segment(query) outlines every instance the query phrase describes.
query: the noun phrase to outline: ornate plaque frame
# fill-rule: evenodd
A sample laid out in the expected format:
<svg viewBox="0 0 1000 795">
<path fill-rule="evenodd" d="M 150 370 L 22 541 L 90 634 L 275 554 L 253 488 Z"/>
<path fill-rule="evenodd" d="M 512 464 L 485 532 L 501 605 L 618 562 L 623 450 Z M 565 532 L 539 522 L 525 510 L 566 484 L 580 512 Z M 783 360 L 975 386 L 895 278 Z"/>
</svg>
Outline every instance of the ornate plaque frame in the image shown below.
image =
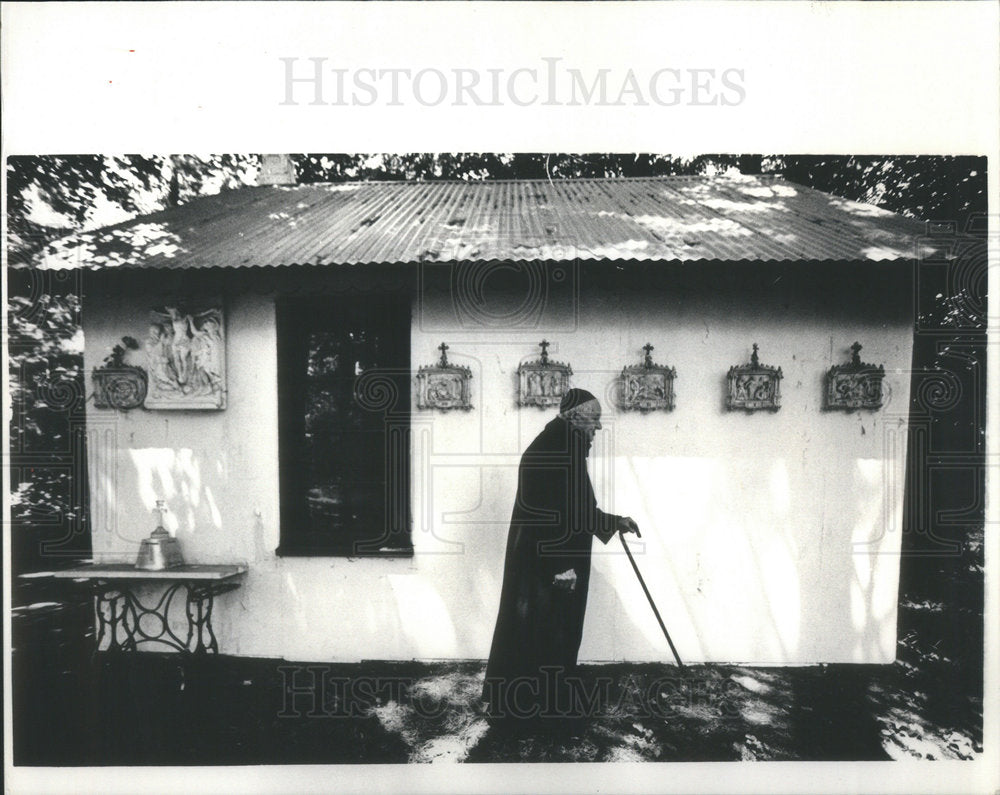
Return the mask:
<svg viewBox="0 0 1000 795">
<path fill-rule="evenodd" d="M 773 367 L 760 364 L 758 356 L 758 345 L 753 343 L 751 361 L 744 365 L 734 366 L 729 369 L 728 380 L 727 409 L 734 410 L 756 411 L 760 410 L 777 411 L 780 407 L 780 383 L 782 372 L 780 367 Z"/>
<path fill-rule="evenodd" d="M 826 409 L 831 410 L 854 410 L 859 409 L 878 410 L 883 404 L 883 390 L 884 366 L 865 363 L 860 360 L 861 345 L 857 341 L 851 346 L 852 356 L 849 363 L 831 366 L 826 379 Z"/>
<path fill-rule="evenodd" d="M 643 411 L 662 410 L 671 411 L 674 407 L 674 381 L 676 374 L 675 368 L 654 364 L 650 353 L 655 347 L 648 343 L 643 348 L 645 354 L 643 364 L 624 367 L 619 377 L 618 402 L 619 409 Z"/>
<path fill-rule="evenodd" d="M 549 361 L 547 350 L 550 343 L 544 339 L 539 345 L 542 349 L 541 357 L 535 361 L 521 364 L 518 368 L 518 406 L 535 406 L 541 408 L 559 405 L 563 396 L 569 388 L 569 381 L 573 371 L 568 363 Z"/>
<path fill-rule="evenodd" d="M 443 342 L 439 347 L 441 354 L 439 362 L 435 365 L 420 367 L 417 374 L 418 389 L 417 406 L 420 410 L 436 409 L 444 411 L 455 409 L 472 410 L 470 383 L 472 376 L 470 368 L 448 363 L 446 352 L 450 347 Z"/>
<path fill-rule="evenodd" d="M 94 385 L 94 407 L 104 409 L 130 410 L 142 406 L 147 393 L 148 385 L 146 372 L 139 366 L 123 365 L 119 368 L 95 368 L 91 374 Z"/>
<path fill-rule="evenodd" d="M 115 345 L 100 367 L 95 367 L 92 372 L 94 407 L 104 409 L 130 410 L 142 406 L 146 396 L 148 387 L 147 374 L 142 367 L 126 363 L 127 351 L 140 349 L 138 341 L 130 336 L 123 336 L 120 343 Z"/>
</svg>

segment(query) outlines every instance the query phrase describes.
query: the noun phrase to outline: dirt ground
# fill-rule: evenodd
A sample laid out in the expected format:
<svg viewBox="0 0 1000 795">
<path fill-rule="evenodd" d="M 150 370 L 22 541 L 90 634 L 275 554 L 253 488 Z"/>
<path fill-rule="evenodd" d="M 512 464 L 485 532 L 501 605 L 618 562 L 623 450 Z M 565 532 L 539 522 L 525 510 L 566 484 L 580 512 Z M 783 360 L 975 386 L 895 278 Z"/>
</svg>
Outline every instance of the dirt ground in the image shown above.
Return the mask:
<svg viewBox="0 0 1000 795">
<path fill-rule="evenodd" d="M 571 724 L 543 717 L 510 730 L 489 723 L 480 701 L 483 663 L 363 663 L 355 665 L 310 665 L 223 656 L 185 663 L 172 654 L 91 655 L 84 631 L 90 609 L 85 601 L 73 605 L 39 602 L 15 609 L 13 667 L 15 764 L 40 765 L 568 761 L 643 761 L 969 759 L 982 752 L 981 666 L 964 664 L 935 650 L 933 641 L 922 647 L 916 630 L 900 639 L 900 658 L 891 666 L 834 665 L 788 668 L 757 668 L 717 665 L 615 664 L 582 668 L 584 689 L 596 695 L 586 719 Z M 944 622 L 955 623 L 932 603 L 903 606 L 924 625 L 922 636 L 943 638 Z"/>
<path fill-rule="evenodd" d="M 177 654 L 93 654 L 92 608 L 87 596 L 50 580 L 23 581 L 15 591 L 12 611 L 13 741 L 15 765 L 201 764 L 472 762 L 970 759 L 982 753 L 983 655 L 983 553 L 980 533 L 959 556 L 906 561 L 901 589 L 896 663 L 882 666 L 828 665 L 787 668 L 758 668 L 727 665 L 618 664 L 582 666 L 581 686 L 591 697 L 586 718 L 570 722 L 544 717 L 511 725 L 490 725 L 480 700 L 484 671 L 483 662 L 313 664 L 224 656 L 185 660 Z"/>
</svg>

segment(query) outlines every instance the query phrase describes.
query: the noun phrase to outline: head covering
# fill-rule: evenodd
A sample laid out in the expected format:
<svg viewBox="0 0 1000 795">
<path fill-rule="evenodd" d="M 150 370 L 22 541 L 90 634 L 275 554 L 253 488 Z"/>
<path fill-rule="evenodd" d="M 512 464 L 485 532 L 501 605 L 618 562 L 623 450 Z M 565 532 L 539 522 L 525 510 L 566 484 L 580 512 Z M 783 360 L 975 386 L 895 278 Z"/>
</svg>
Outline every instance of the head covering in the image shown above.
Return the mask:
<svg viewBox="0 0 1000 795">
<path fill-rule="evenodd" d="M 564 395 L 560 403 L 559 412 L 563 414 L 589 401 L 596 401 L 597 399 L 593 394 L 586 390 L 575 388 L 570 388 Z"/>
</svg>

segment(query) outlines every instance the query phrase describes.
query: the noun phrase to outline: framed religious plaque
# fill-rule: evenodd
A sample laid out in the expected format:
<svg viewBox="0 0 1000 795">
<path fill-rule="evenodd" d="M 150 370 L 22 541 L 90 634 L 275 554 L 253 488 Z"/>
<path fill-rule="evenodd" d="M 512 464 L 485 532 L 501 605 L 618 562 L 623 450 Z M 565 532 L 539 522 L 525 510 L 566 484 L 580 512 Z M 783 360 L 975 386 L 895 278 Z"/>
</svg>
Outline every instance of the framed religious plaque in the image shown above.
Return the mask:
<svg viewBox="0 0 1000 795">
<path fill-rule="evenodd" d="M 559 405 L 563 396 L 569 388 L 569 383 L 572 372 L 570 365 L 560 362 L 550 361 L 547 350 L 550 343 L 544 340 L 539 344 L 542 350 L 540 358 L 532 362 L 522 363 L 518 369 L 518 392 L 517 401 L 519 406 L 535 406 L 541 408 Z"/>
<path fill-rule="evenodd" d="M 781 368 L 763 365 L 759 362 L 758 346 L 755 342 L 752 347 L 752 355 L 749 363 L 731 367 L 728 373 L 727 409 L 732 410 L 756 411 L 760 410 L 777 411 L 780 407 L 780 381 L 782 377 Z"/>
<path fill-rule="evenodd" d="M 651 356 L 654 346 L 648 343 L 643 348 L 645 354 L 642 364 L 624 367 L 619 379 L 617 400 L 619 408 L 623 410 L 638 410 L 643 412 L 655 410 L 672 410 L 674 406 L 674 380 L 677 374 L 674 368 L 655 364 Z"/>
<path fill-rule="evenodd" d="M 832 410 L 880 409 L 883 402 L 883 392 L 884 366 L 865 363 L 860 360 L 861 345 L 857 341 L 851 346 L 852 356 L 849 363 L 832 366 L 826 376 L 826 408 Z"/>
<path fill-rule="evenodd" d="M 219 301 L 197 307 L 168 305 L 156 308 L 151 312 L 149 331 L 145 345 L 148 363 L 149 389 L 144 405 L 148 409 L 225 409 L 226 403 L 225 329 L 222 303 Z"/>
<path fill-rule="evenodd" d="M 94 368 L 92 372 L 94 407 L 103 409 L 112 408 L 119 410 L 128 410 L 141 406 L 147 394 L 148 382 L 146 371 L 138 366 L 125 363 L 129 350 L 138 350 L 140 344 L 131 336 L 123 336 L 120 343 L 115 345 L 100 367 Z"/>
<path fill-rule="evenodd" d="M 454 409 L 469 410 L 473 408 L 470 395 L 471 370 L 467 367 L 451 364 L 447 358 L 448 345 L 443 342 L 438 348 L 442 354 L 437 365 L 420 367 L 417 374 L 418 389 L 417 407 L 422 410 L 435 409 L 446 411 Z"/>
</svg>

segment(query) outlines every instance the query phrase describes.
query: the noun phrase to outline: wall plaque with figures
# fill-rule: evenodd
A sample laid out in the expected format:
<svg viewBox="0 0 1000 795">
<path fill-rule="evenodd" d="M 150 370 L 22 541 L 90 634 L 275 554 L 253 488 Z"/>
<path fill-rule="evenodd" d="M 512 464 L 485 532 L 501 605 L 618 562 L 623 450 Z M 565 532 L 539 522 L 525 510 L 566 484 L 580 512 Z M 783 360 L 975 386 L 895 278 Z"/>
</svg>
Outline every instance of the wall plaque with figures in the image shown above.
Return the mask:
<svg viewBox="0 0 1000 795">
<path fill-rule="evenodd" d="M 226 404 L 225 338 L 223 311 L 220 302 L 197 309 L 164 306 L 151 311 L 149 334 L 146 341 L 148 361 L 149 390 L 144 405 L 150 409 L 224 409 Z"/>
<path fill-rule="evenodd" d="M 861 345 L 856 341 L 851 347 L 852 354 L 851 361 L 845 364 L 832 366 L 827 374 L 826 408 L 847 410 L 864 409 L 874 410 L 880 408 L 883 402 L 883 388 L 884 366 L 865 363 L 860 360 Z"/>
<path fill-rule="evenodd" d="M 469 410 L 473 408 L 470 395 L 471 370 L 467 367 L 450 364 L 447 358 L 448 345 L 443 342 L 439 347 L 442 354 L 437 365 L 420 367 L 417 375 L 418 387 L 417 405 L 419 409 L 438 409 L 446 411 L 453 409 Z"/>
<path fill-rule="evenodd" d="M 624 367 L 619 379 L 618 401 L 620 409 L 645 411 L 658 410 L 672 410 L 674 406 L 674 380 L 677 374 L 674 368 L 654 364 L 650 353 L 655 347 L 648 343 L 643 348 L 645 354 L 643 363 Z"/>
<path fill-rule="evenodd" d="M 544 339 L 539 345 L 542 349 L 541 357 L 535 361 L 521 364 L 518 369 L 518 406 L 534 406 L 542 408 L 559 405 L 563 396 L 569 388 L 569 381 L 573 371 L 567 363 L 549 361 L 547 349 L 550 343 Z"/>
<path fill-rule="evenodd" d="M 727 409 L 738 410 L 754 411 L 761 410 L 777 411 L 780 407 L 780 383 L 782 372 L 780 367 L 773 367 L 760 364 L 758 356 L 758 345 L 753 343 L 751 360 L 748 364 L 731 367 L 728 373 Z"/>
</svg>

